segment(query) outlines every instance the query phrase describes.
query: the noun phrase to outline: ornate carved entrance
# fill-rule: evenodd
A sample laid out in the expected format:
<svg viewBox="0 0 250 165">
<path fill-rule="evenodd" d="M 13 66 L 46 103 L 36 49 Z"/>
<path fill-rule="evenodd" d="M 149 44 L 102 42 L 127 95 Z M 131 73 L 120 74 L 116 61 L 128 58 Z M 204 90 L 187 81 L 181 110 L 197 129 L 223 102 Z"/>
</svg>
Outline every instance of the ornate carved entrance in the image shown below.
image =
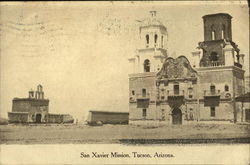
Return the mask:
<svg viewBox="0 0 250 165">
<path fill-rule="evenodd" d="M 178 108 L 174 108 L 172 112 L 172 123 L 175 125 L 181 125 L 182 123 L 182 113 L 180 109 Z"/>
</svg>

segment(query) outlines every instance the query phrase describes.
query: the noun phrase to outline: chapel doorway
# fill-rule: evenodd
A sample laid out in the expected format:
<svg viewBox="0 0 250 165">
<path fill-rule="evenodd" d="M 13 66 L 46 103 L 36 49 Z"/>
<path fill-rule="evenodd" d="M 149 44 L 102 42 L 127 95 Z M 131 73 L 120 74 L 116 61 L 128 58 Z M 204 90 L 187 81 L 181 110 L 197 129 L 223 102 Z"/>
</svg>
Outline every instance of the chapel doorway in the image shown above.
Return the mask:
<svg viewBox="0 0 250 165">
<path fill-rule="evenodd" d="M 181 125 L 182 123 L 182 113 L 180 109 L 178 108 L 174 108 L 172 112 L 172 123 L 175 125 Z"/>
<path fill-rule="evenodd" d="M 36 114 L 36 123 L 41 123 L 41 121 L 42 115 L 40 114 Z"/>
</svg>

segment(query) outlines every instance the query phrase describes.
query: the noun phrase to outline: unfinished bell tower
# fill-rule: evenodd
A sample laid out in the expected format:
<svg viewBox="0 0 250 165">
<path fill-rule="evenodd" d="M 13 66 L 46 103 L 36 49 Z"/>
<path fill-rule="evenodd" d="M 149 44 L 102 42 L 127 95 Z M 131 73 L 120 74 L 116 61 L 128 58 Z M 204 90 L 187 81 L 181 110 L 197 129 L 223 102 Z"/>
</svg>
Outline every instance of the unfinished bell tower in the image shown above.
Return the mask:
<svg viewBox="0 0 250 165">
<path fill-rule="evenodd" d="M 238 45 L 235 44 L 232 40 L 232 30 L 231 21 L 232 17 L 228 14 L 224 13 L 217 13 L 219 14 L 215 14 L 207 15 L 203 16 L 204 30 L 204 41 L 199 43 L 199 48 L 201 48 L 203 53 L 203 55 L 200 61 L 200 67 L 204 67 L 229 66 L 236 66 L 240 68 L 242 68 L 243 62 L 243 58 L 244 56 L 239 54 L 240 49 L 239 51 Z"/>
</svg>

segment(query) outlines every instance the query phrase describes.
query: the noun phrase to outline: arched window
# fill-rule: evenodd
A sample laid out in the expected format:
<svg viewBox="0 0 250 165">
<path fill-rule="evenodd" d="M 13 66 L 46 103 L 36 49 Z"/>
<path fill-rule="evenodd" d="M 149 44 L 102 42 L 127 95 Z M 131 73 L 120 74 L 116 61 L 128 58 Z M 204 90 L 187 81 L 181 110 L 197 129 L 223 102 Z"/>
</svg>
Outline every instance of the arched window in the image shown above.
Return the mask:
<svg viewBox="0 0 250 165">
<path fill-rule="evenodd" d="M 147 58 L 144 62 L 144 72 L 150 72 L 150 62 Z"/>
<path fill-rule="evenodd" d="M 133 89 L 132 91 L 132 95 L 135 95 L 135 91 Z"/>
<path fill-rule="evenodd" d="M 155 47 L 157 44 L 157 42 L 158 36 L 159 35 L 155 34 L 154 39 Z"/>
<path fill-rule="evenodd" d="M 212 40 L 215 40 L 215 31 L 213 29 L 212 34 Z"/>
<path fill-rule="evenodd" d="M 37 87 L 37 91 L 41 92 L 42 90 L 42 85 L 39 84 Z"/>
<path fill-rule="evenodd" d="M 164 37 L 162 35 L 161 38 L 161 45 L 163 49 L 164 43 L 164 39 L 163 41 Z"/>
<path fill-rule="evenodd" d="M 225 25 L 224 24 L 222 25 L 221 38 L 224 39 L 225 37 Z"/>
<path fill-rule="evenodd" d="M 147 33 L 146 38 L 146 47 L 148 47 L 149 43 L 149 35 Z"/>
<path fill-rule="evenodd" d="M 225 91 L 229 91 L 229 86 L 227 85 L 225 85 Z"/>
<path fill-rule="evenodd" d="M 211 39 L 214 40 L 215 40 L 215 32 L 214 25 L 211 25 Z"/>
<path fill-rule="evenodd" d="M 218 61 L 218 56 L 217 52 L 211 52 L 210 56 L 210 60 L 213 61 Z"/>
<path fill-rule="evenodd" d="M 211 94 L 215 94 L 215 89 L 216 89 L 215 85 L 211 85 L 210 88 L 210 90 Z"/>
</svg>

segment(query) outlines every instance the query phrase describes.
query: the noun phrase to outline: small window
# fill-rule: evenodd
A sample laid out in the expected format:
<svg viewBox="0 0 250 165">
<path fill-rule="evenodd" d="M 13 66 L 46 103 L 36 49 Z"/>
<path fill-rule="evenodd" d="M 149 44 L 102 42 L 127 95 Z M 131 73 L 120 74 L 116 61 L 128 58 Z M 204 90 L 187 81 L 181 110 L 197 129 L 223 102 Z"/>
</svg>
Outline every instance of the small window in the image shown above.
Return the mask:
<svg viewBox="0 0 250 165">
<path fill-rule="evenodd" d="M 215 94 L 215 89 L 216 89 L 214 85 L 212 85 L 211 84 L 210 89 L 211 94 Z"/>
<path fill-rule="evenodd" d="M 188 91 L 189 98 L 192 98 L 193 96 L 193 89 L 194 88 L 190 87 L 189 86 Z"/>
<path fill-rule="evenodd" d="M 142 89 L 142 96 L 145 97 L 146 95 L 146 89 Z"/>
<path fill-rule="evenodd" d="M 161 36 L 161 45 L 163 49 L 164 43 L 164 38 L 165 37 Z"/>
<path fill-rule="evenodd" d="M 227 85 L 225 85 L 225 91 L 229 92 L 227 91 L 229 91 L 229 86 Z"/>
<path fill-rule="evenodd" d="M 190 120 L 194 120 L 194 117 L 193 110 L 194 109 L 190 108 L 190 112 L 189 117 Z"/>
<path fill-rule="evenodd" d="M 132 95 L 135 95 L 135 91 L 133 89 L 132 91 Z"/>
<path fill-rule="evenodd" d="M 146 38 L 146 47 L 148 47 L 149 41 L 149 35 L 147 33 Z"/>
<path fill-rule="evenodd" d="M 164 81 L 164 86 L 168 86 L 168 82 L 166 81 Z"/>
<path fill-rule="evenodd" d="M 162 109 L 162 120 L 165 120 L 165 109 Z"/>
<path fill-rule="evenodd" d="M 142 117 L 143 115 L 144 119 L 147 115 L 147 109 L 143 109 Z"/>
<path fill-rule="evenodd" d="M 174 94 L 177 95 L 179 94 L 179 85 L 174 85 Z"/>
<path fill-rule="evenodd" d="M 161 96 L 161 100 L 164 100 L 166 98 L 163 96 Z"/>
<path fill-rule="evenodd" d="M 215 117 L 215 107 L 210 107 L 210 115 L 211 117 Z"/>
<path fill-rule="evenodd" d="M 245 119 L 246 121 L 250 121 L 250 109 L 245 109 Z"/>
</svg>

